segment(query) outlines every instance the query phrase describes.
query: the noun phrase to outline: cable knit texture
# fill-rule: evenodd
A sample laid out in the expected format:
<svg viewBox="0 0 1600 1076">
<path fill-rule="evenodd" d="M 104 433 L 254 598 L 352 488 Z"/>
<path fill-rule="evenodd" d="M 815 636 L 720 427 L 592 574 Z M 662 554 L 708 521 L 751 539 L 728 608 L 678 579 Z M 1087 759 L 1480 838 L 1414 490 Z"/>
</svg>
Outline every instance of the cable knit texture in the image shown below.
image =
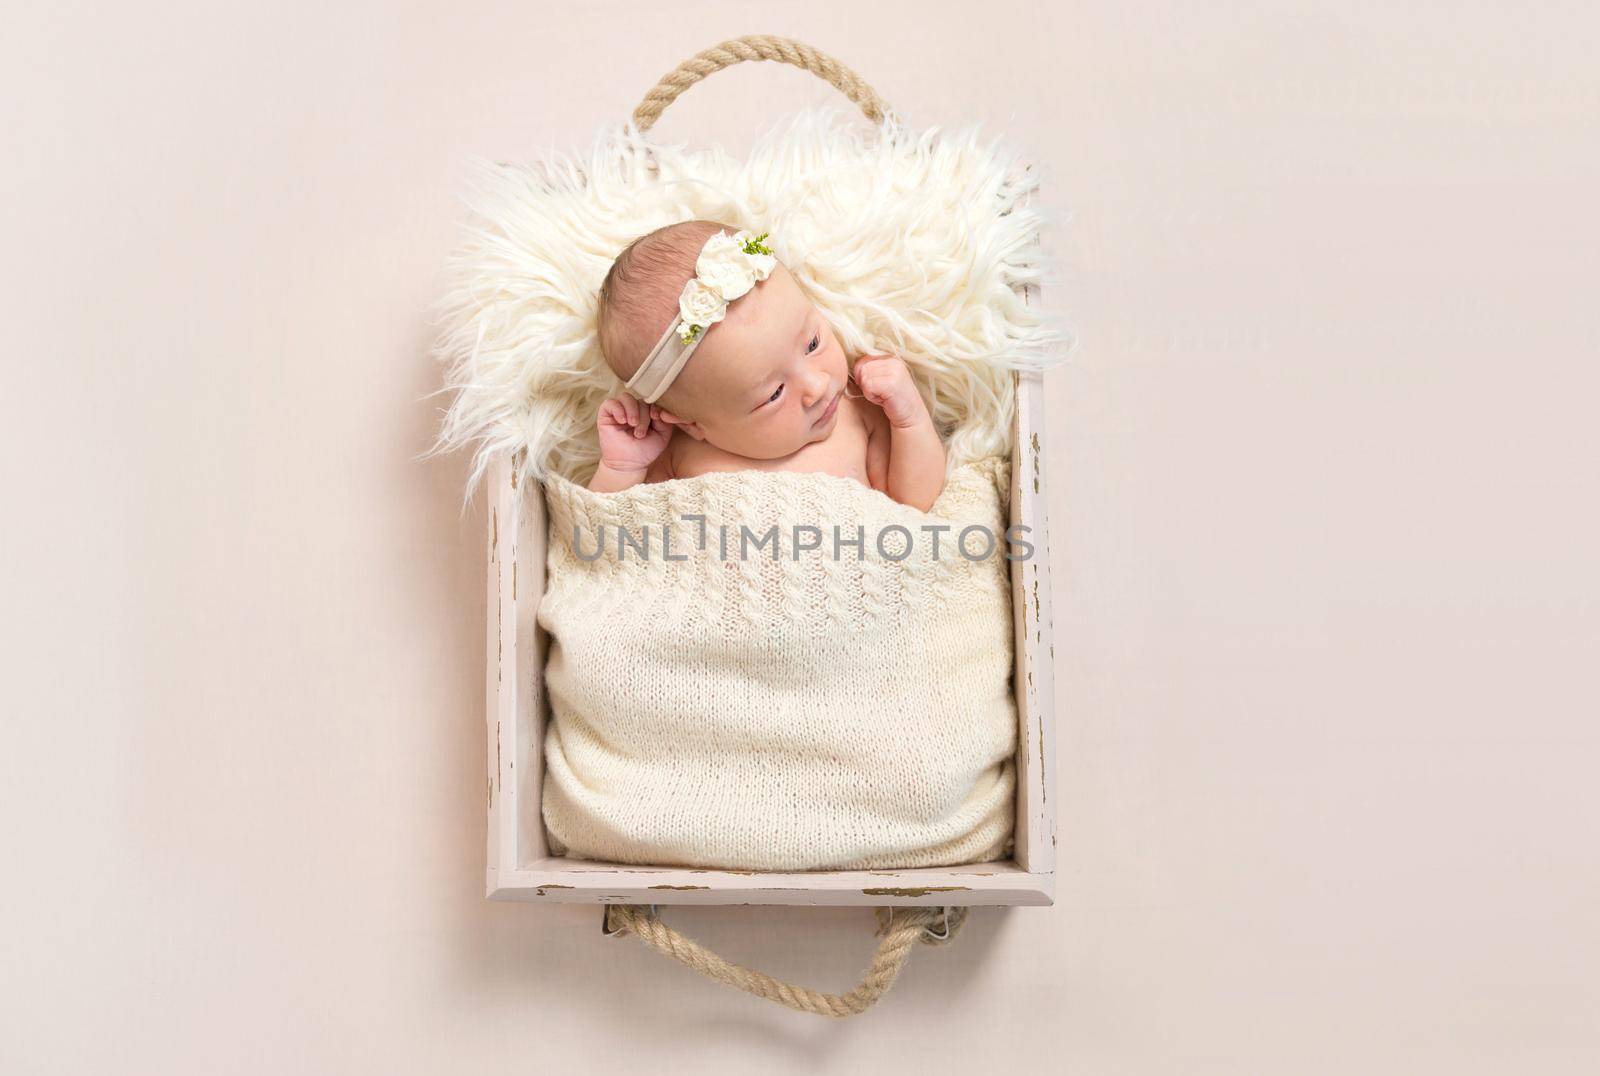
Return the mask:
<svg viewBox="0 0 1600 1076">
<path fill-rule="evenodd" d="M 553 851 L 575 857 L 622 862 L 758 870 L 902 868 L 987 861 L 1008 855 L 1013 823 L 1017 716 L 1011 686 L 1013 644 L 1006 534 L 1009 471 L 1004 457 L 992 456 L 957 466 L 929 514 L 904 505 L 853 480 L 819 473 L 722 472 L 599 494 L 554 475 L 546 479 L 549 527 L 547 587 L 537 617 L 551 636 L 545 676 L 552 712 L 546 735 L 543 813 Z M 619 552 L 620 530 L 648 546 L 648 557 L 628 542 Z"/>
</svg>

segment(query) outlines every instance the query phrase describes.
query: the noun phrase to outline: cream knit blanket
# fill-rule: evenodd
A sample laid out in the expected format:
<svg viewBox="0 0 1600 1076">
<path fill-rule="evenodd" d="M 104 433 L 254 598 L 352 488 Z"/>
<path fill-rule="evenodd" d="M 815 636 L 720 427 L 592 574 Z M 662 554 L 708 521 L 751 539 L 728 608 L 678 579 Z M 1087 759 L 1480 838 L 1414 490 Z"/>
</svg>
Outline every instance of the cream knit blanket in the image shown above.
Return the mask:
<svg viewBox="0 0 1600 1076">
<path fill-rule="evenodd" d="M 930 513 L 921 513 L 853 480 L 826 475 L 744 471 L 638 486 L 620 493 L 595 493 L 555 475 L 546 480 L 549 526 L 547 587 L 537 617 L 551 636 L 545 674 L 552 713 L 546 734 L 543 815 L 554 853 L 608 861 L 754 870 L 856 869 L 931 866 L 992 860 L 1007 855 L 1013 824 L 1017 717 L 1011 687 L 1013 632 L 1005 529 L 1009 471 L 1004 457 L 992 456 L 956 467 Z"/>
</svg>

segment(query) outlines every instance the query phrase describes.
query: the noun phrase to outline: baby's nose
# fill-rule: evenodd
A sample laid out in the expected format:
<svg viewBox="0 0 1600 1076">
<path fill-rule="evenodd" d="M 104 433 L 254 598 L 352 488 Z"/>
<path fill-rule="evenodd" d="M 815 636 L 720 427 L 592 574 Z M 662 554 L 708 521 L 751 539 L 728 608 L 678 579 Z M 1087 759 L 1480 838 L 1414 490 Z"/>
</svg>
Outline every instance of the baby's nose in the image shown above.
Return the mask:
<svg viewBox="0 0 1600 1076">
<path fill-rule="evenodd" d="M 829 386 L 829 380 L 825 373 L 818 371 L 808 378 L 805 390 L 805 403 L 808 407 L 821 399 L 827 394 Z"/>
</svg>

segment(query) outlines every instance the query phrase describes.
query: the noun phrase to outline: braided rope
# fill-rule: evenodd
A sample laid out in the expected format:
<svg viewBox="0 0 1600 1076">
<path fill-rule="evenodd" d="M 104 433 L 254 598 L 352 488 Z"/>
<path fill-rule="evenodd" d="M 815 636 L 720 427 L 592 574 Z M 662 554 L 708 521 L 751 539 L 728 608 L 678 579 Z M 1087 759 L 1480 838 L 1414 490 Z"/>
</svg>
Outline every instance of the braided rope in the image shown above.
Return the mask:
<svg viewBox="0 0 1600 1076">
<path fill-rule="evenodd" d="M 967 907 L 876 909 L 882 938 L 868 970 L 857 987 L 844 994 L 832 994 L 797 986 L 728 961 L 661 922 L 649 907 L 611 904 L 607 910 L 606 924 L 609 931 L 634 934 L 649 946 L 705 976 L 798 1011 L 834 1017 L 845 1017 L 865 1012 L 893 987 L 915 944 L 944 945 L 954 938 L 970 913 Z M 943 935 L 933 932 L 943 927 Z"/>
<path fill-rule="evenodd" d="M 716 71 L 747 61 L 773 61 L 787 63 L 813 73 L 833 85 L 860 108 L 870 121 L 880 124 L 891 111 L 886 102 L 855 72 L 830 56 L 796 40 L 768 35 L 750 35 L 728 40 L 698 53 L 661 78 L 634 110 L 633 121 L 640 132 L 648 130 L 668 106 L 689 88 Z"/>
</svg>

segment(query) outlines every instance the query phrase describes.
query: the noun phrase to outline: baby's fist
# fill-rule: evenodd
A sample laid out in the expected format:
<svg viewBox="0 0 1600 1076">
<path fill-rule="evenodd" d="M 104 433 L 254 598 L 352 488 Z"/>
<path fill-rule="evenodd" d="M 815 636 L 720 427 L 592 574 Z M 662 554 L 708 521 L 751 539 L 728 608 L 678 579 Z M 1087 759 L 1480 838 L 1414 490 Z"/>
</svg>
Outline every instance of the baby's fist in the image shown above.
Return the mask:
<svg viewBox="0 0 1600 1076">
<path fill-rule="evenodd" d="M 602 464 L 619 473 L 643 471 L 661 455 L 671 437 L 672 427 L 662 418 L 660 408 L 625 394 L 605 400 L 599 409 L 597 423 Z"/>
<path fill-rule="evenodd" d="M 914 426 L 928 418 L 928 413 L 905 362 L 900 357 L 884 354 L 867 354 L 857 360 L 853 376 L 863 395 L 868 401 L 880 407 L 893 427 L 902 428 Z"/>
</svg>

